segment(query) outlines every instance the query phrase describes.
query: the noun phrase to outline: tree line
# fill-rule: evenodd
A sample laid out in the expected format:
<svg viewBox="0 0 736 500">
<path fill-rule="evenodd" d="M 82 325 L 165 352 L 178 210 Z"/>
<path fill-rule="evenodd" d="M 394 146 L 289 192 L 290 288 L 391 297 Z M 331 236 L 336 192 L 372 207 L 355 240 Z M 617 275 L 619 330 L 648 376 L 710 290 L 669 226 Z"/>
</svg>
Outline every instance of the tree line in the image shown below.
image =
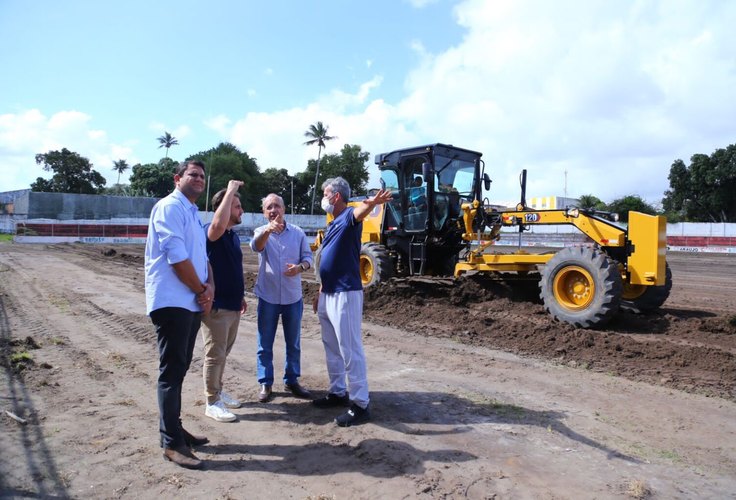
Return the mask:
<svg viewBox="0 0 736 500">
<path fill-rule="evenodd" d="M 345 144 L 339 153 L 321 155 L 326 142 L 337 138 L 328 134 L 328 127 L 318 121 L 305 132 L 307 146 L 318 145 L 318 155 L 316 160 L 309 160 L 304 170 L 293 175 L 284 168 L 267 168 L 262 171 L 256 160 L 232 144 L 224 142 L 211 149 L 199 152 L 185 159 L 202 161 L 206 165 L 207 193 L 196 202 L 201 210 L 211 209 L 210 200 L 217 191 L 226 187 L 230 178 L 244 181 L 246 187 L 241 194 L 241 202 L 246 212 L 261 212 L 261 199 L 270 193 L 276 193 L 284 199 L 288 211 L 299 214 L 313 213 L 321 198 L 321 183 L 331 177 L 341 176 L 350 183 L 354 196 L 365 194 L 369 175 L 367 165 L 370 155 L 358 145 Z M 173 190 L 173 177 L 178 161 L 169 157 L 169 149 L 178 144 L 178 140 L 167 132 L 158 139 L 160 148 L 165 148 L 166 156 L 156 163 L 138 164 L 131 166 L 123 159 L 114 162 L 112 170 L 118 173 L 118 182 L 108 188 L 106 179 L 96 170 L 88 159 L 65 148 L 36 155 L 36 163 L 43 166 L 44 171 L 54 172 L 50 180 L 39 177 L 31 185 L 32 191 L 154 197 L 164 197 Z M 131 168 L 130 184 L 120 184 L 120 175 Z"/>
<path fill-rule="evenodd" d="M 224 142 L 211 149 L 199 152 L 186 159 L 204 161 L 207 171 L 207 193 L 197 201 L 201 210 L 210 209 L 210 198 L 219 190 L 225 188 L 230 179 L 244 180 L 245 186 L 241 201 L 246 212 L 261 212 L 261 198 L 272 192 L 282 196 L 289 212 L 301 214 L 320 213 L 317 204 L 321 183 L 329 177 L 342 176 L 350 183 L 354 195 L 366 194 L 370 153 L 357 145 L 345 144 L 339 153 L 321 155 L 327 142 L 337 138 L 328 134 L 328 127 L 321 122 L 317 122 L 305 131 L 306 146 L 318 145 L 317 160 L 310 159 L 304 170 L 293 175 L 284 168 L 268 168 L 261 170 L 256 160 L 232 144 Z M 662 214 L 667 216 L 669 222 L 736 222 L 736 144 L 723 149 L 718 149 L 710 155 L 694 154 L 687 165 L 678 158 L 671 166 L 669 176 L 669 189 L 665 191 L 660 207 L 654 207 L 637 195 L 633 194 L 606 203 L 590 193 L 579 197 L 579 207 L 619 213 L 625 222 L 627 212 L 631 210 L 649 214 Z M 136 164 L 131 167 L 122 159 L 114 162 L 112 170 L 118 172 L 118 183 L 106 188 L 106 179 L 96 170 L 88 159 L 65 148 L 36 155 L 36 163 L 42 165 L 45 171 L 53 172 L 51 179 L 38 178 L 31 185 L 32 191 L 133 196 L 164 197 L 173 189 L 172 180 L 177 161 L 169 157 L 169 148 L 178 145 L 178 140 L 167 132 L 158 139 L 160 148 L 166 148 L 165 156 L 158 163 Z M 120 177 L 129 167 L 132 173 L 129 184 L 120 184 Z"/>
</svg>

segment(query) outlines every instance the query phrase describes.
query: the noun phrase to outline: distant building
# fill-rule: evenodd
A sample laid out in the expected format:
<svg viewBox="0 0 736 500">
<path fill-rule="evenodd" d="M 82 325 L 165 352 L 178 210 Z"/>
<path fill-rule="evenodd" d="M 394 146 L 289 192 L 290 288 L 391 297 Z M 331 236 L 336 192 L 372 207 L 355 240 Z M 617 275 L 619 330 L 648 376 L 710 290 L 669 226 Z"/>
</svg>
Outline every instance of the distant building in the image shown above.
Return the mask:
<svg viewBox="0 0 736 500">
<path fill-rule="evenodd" d="M 529 200 L 528 205 L 531 208 L 537 210 L 541 210 L 562 209 L 573 206 L 578 206 L 580 200 L 573 198 L 569 198 L 557 196 L 548 196 L 544 197 L 533 197 Z"/>
<path fill-rule="evenodd" d="M 17 199 L 32 191 L 29 189 L 24 189 L 20 190 L 16 190 L 10 191 L 0 192 L 0 214 L 9 214 L 11 215 L 15 213 L 15 203 Z"/>
</svg>

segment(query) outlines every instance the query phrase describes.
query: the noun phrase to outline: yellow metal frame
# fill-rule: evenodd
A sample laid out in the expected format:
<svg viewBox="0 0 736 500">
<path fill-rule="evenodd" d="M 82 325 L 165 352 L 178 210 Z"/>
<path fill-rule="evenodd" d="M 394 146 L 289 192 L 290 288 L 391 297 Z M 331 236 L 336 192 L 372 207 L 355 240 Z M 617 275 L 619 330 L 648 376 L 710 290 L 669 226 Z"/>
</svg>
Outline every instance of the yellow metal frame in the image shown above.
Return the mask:
<svg viewBox="0 0 736 500">
<path fill-rule="evenodd" d="M 535 254 L 521 253 L 499 254 L 480 254 L 472 252 L 469 256 L 467 260 L 456 263 L 454 275 L 459 276 L 464 273 L 470 271 L 501 272 L 528 272 L 535 271 L 538 265 L 544 264 L 550 260 L 554 254 Z"/>
<path fill-rule="evenodd" d="M 467 259 L 457 264 L 455 270 L 455 277 L 470 271 L 500 272 L 507 271 L 534 271 L 538 265 L 546 264 L 555 254 L 543 254 L 531 255 L 524 252 L 505 254 L 488 254 L 482 253 L 497 240 L 500 227 L 528 225 L 553 225 L 568 224 L 573 225 L 593 241 L 603 247 L 623 247 L 630 243 L 632 251 L 622 270 L 622 277 L 628 294 L 637 294 L 637 286 L 661 286 L 665 284 L 666 238 L 666 218 L 662 216 L 653 216 L 635 212 L 629 212 L 629 224 L 626 230 L 575 210 L 524 210 L 520 205 L 516 210 L 506 211 L 495 214 L 500 220 L 500 225 L 493 228 L 490 234 L 480 234 L 473 232 L 472 226 L 478 211 L 483 209 L 478 200 L 462 205 L 464 229 L 463 240 L 480 242 L 478 247 L 470 253 Z"/>
<path fill-rule="evenodd" d="M 629 212 L 628 237 L 632 246 L 632 253 L 628 259 L 629 282 L 633 285 L 650 285 L 661 286 L 665 284 L 666 274 L 666 216 L 653 216 L 637 212 Z"/>
</svg>

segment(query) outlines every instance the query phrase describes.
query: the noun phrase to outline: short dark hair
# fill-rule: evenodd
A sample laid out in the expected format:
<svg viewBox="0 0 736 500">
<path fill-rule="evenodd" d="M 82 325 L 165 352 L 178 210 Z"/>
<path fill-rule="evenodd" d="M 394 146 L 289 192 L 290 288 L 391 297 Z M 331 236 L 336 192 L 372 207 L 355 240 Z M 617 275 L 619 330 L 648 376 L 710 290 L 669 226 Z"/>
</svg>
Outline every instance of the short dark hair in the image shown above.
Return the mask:
<svg viewBox="0 0 736 500">
<path fill-rule="evenodd" d="M 201 168 L 206 173 L 204 162 L 197 160 L 189 160 L 180 163 L 177 167 L 175 173 L 176 175 L 181 176 L 185 173 L 189 165 L 194 165 Z"/>
<path fill-rule="evenodd" d="M 212 202 L 213 210 L 216 211 L 219 207 L 225 194 L 227 191 L 226 187 L 225 189 L 222 189 L 215 194 L 212 198 Z M 239 199 L 241 198 L 240 193 L 236 192 L 233 194 Z"/>
</svg>

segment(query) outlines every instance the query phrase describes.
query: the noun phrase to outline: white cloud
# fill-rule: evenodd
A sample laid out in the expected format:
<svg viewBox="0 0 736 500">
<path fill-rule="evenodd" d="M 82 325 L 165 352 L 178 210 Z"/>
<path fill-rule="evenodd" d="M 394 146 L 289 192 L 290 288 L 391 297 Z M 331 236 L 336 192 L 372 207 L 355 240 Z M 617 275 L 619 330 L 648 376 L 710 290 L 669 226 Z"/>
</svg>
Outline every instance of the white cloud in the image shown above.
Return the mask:
<svg viewBox="0 0 736 500">
<path fill-rule="evenodd" d="M 226 135 L 228 132 L 231 124 L 231 120 L 227 116 L 223 115 L 220 115 L 207 119 L 204 122 L 205 126 L 221 134 L 222 135 Z"/>
<path fill-rule="evenodd" d="M 380 100 L 380 76 L 367 81 L 353 93 L 338 88 L 304 107 L 270 113 L 250 113 L 234 124 L 229 140 L 255 156 L 263 167 L 277 166 L 302 171 L 307 159 L 316 155 L 298 141 L 309 124 L 321 119 L 339 139 L 328 146 L 333 152 L 346 143 L 356 143 L 373 154 L 421 144 L 444 142 L 481 151 L 494 182 L 491 199 L 513 200 L 519 197 L 518 177 L 521 169 L 528 168 L 529 196 L 593 194 L 607 201 L 635 193 L 656 204 L 668 187 L 667 175 L 672 161 L 699 152 L 707 153 L 733 142 L 735 103 L 731 96 L 736 84 L 736 70 L 728 47 L 736 46 L 736 39 L 729 28 L 736 8 L 720 3 L 722 12 L 711 12 L 697 3 L 681 2 L 676 10 L 666 3 L 628 4 L 561 2 L 551 3 L 471 0 L 456 6 L 456 21 L 468 30 L 461 43 L 436 54 L 429 53 L 420 39 L 412 41 L 410 47 L 418 57 L 417 66 L 406 76 L 406 96 L 394 105 Z"/>
<path fill-rule="evenodd" d="M 720 3 L 722 12 L 710 12 L 698 3 L 682 1 L 675 10 L 668 3 L 639 5 L 604 2 L 497 2 L 471 1 L 460 4 L 455 11 L 458 22 L 468 30 L 461 44 L 436 54 L 429 54 L 419 40 L 411 46 L 422 60 L 407 79 L 407 97 L 395 106 L 410 130 L 429 140 L 447 142 L 483 151 L 499 197 L 506 199 L 518 193 L 517 172 L 528 167 L 532 195 L 563 195 L 564 171 L 568 171 L 568 194 L 577 195 L 591 192 L 607 201 L 634 192 L 656 203 L 666 188 L 669 165 L 678 157 L 688 158 L 694 152 L 708 153 L 733 141 L 735 101 L 730 97 L 736 81 L 732 55 L 724 48 L 736 46 L 730 25 L 736 19 L 734 7 Z"/>
<path fill-rule="evenodd" d="M 35 155 L 65 148 L 77 152 L 91 161 L 95 169 L 108 180 L 108 186 L 118 178 L 112 172 L 113 161 L 123 158 L 131 165 L 137 161 L 132 148 L 126 145 L 116 144 L 109 140 L 105 132 L 90 127 L 91 116 L 77 111 L 62 111 L 48 117 L 35 108 L 15 114 L 0 115 L 0 155 L 3 159 L 3 179 L 0 185 L 0 191 L 28 188 L 37 177 L 50 178 L 52 172 L 45 172 L 41 166 L 35 163 Z"/>
<path fill-rule="evenodd" d="M 286 168 L 293 173 L 304 169 L 317 150 L 303 145 L 305 129 L 311 124 L 322 120 L 338 138 L 328 144 L 326 153 L 338 152 L 345 143 L 359 144 L 372 155 L 404 147 L 443 141 L 482 152 L 493 181 L 491 200 L 517 200 L 519 170 L 529 170 L 529 196 L 563 195 L 567 171 L 567 195 L 593 194 L 607 201 L 629 194 L 637 194 L 656 204 L 668 186 L 667 175 L 672 162 L 734 143 L 736 103 L 732 96 L 736 83 L 734 59 L 736 2 L 659 1 L 625 2 L 561 0 L 557 2 L 467 0 L 454 7 L 454 21 L 466 31 L 456 45 L 432 53 L 422 39 L 413 40 L 405 49 L 412 50 L 416 63 L 404 80 L 404 97 L 389 103 L 382 97 L 382 75 L 375 75 L 354 88 L 334 88 L 299 107 L 244 115 L 210 117 L 202 124 L 257 159 L 261 168 Z M 33 154 L 64 146 L 79 151 L 100 166 L 123 156 L 133 163 L 135 142 L 118 144 L 93 125 L 91 116 L 73 110 L 46 117 L 38 109 L 0 116 L 0 152 L 11 172 L 34 170 Z M 197 139 L 200 124 L 167 125 L 153 122 L 150 129 L 160 136 L 166 129 L 177 138 Z M 387 67 L 389 62 L 369 60 L 365 67 Z M 420 8 L 428 2 L 416 1 L 411 4 Z M 378 182 L 372 162 L 373 182 Z"/>
</svg>

